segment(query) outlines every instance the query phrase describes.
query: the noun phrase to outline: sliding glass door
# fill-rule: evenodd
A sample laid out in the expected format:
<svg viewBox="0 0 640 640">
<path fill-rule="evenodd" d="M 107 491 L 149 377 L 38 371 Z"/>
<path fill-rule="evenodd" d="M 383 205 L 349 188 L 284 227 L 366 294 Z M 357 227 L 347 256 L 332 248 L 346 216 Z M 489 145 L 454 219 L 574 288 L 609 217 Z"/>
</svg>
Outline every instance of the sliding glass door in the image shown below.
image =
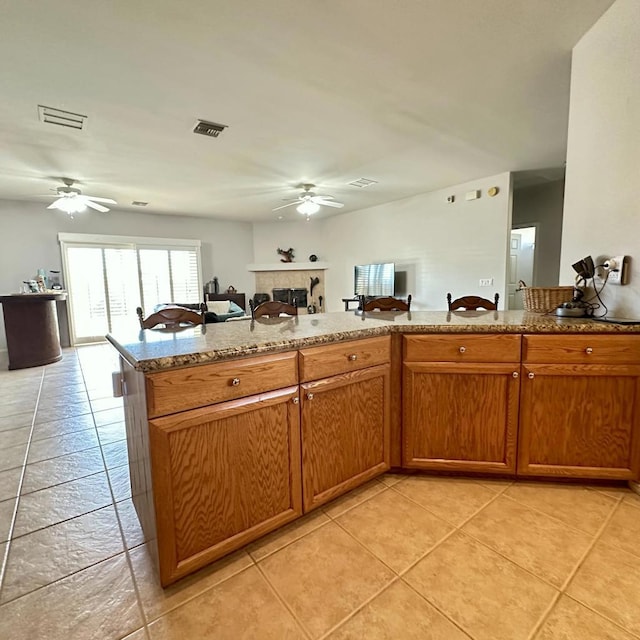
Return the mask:
<svg viewBox="0 0 640 640">
<path fill-rule="evenodd" d="M 166 241 L 173 243 L 192 243 L 192 246 L 159 246 L 159 239 L 142 239 L 118 246 L 113 237 L 105 237 L 111 241 L 99 242 L 99 236 L 90 243 L 81 241 L 87 237 L 77 234 L 60 234 L 64 267 L 69 299 L 72 344 L 102 341 L 106 333 L 126 333 L 139 327 L 135 308 L 142 306 L 146 315 L 150 314 L 156 305 L 170 302 L 187 303 L 197 303 L 201 297 L 199 245 L 193 246 L 194 241 Z M 157 246 L 149 246 L 151 240 Z"/>
</svg>

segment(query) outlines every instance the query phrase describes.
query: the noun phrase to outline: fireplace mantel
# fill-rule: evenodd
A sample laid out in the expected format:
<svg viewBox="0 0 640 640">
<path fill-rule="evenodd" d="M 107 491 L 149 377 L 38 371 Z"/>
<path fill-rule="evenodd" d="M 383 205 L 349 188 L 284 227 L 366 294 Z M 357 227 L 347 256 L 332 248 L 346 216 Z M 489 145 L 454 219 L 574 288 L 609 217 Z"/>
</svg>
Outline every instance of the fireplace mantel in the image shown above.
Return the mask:
<svg viewBox="0 0 640 640">
<path fill-rule="evenodd" d="M 253 272 L 276 271 L 305 270 L 305 271 L 314 270 L 325 270 L 329 268 L 329 263 L 317 261 L 315 262 L 289 262 L 257 264 L 251 264 L 247 265 L 247 270 Z"/>
</svg>

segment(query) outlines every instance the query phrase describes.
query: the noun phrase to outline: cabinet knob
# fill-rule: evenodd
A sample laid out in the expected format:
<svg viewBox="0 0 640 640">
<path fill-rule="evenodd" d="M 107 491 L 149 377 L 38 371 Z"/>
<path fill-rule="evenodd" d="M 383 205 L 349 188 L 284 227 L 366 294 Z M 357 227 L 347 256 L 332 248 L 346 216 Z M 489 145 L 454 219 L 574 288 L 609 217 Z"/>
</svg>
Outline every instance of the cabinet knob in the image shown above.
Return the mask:
<svg viewBox="0 0 640 640">
<path fill-rule="evenodd" d="M 307 393 L 307 398 L 308 400 L 312 400 L 314 398 L 314 394 L 310 392 L 311 393 Z"/>
<path fill-rule="evenodd" d="M 589 347 L 588 346 L 585 350 L 585 352 L 588 356 L 589 355 L 593 353 L 593 348 Z"/>
<path fill-rule="evenodd" d="M 348 360 L 351 361 L 356 361 L 357 359 L 357 355 L 355 354 L 351 354 L 348 356 Z"/>
<path fill-rule="evenodd" d="M 293 404 L 299 404 L 299 397 L 293 397 L 292 400 Z"/>
<path fill-rule="evenodd" d="M 461 353 L 465 353 L 466 351 L 466 347 L 462 346 L 459 347 L 459 352 Z"/>
<path fill-rule="evenodd" d="M 528 378 L 530 379 L 534 379 L 535 378 L 535 374 L 533 372 L 529 372 L 528 374 Z"/>
<path fill-rule="evenodd" d="M 512 373 L 512 377 L 516 379 L 519 377 L 519 373 L 515 371 Z"/>
<path fill-rule="evenodd" d="M 240 383 L 240 379 L 238 378 L 233 378 L 231 381 L 231 385 L 234 386 L 238 386 Z"/>
</svg>

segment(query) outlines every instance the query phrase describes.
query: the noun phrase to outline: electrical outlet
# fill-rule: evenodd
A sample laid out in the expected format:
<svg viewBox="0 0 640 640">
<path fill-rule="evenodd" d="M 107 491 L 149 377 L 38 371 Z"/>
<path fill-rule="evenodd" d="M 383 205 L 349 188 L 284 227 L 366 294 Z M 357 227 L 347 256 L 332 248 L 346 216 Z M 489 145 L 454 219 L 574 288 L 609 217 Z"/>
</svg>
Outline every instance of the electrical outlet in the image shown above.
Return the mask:
<svg viewBox="0 0 640 640">
<path fill-rule="evenodd" d="M 480 287 L 484 287 L 493 285 L 493 278 L 488 278 L 484 279 L 480 279 L 479 281 L 479 285 Z"/>
<path fill-rule="evenodd" d="M 613 256 L 604 262 L 604 268 L 608 275 L 607 282 L 608 284 L 625 285 L 629 283 L 629 260 L 628 256 Z"/>
</svg>

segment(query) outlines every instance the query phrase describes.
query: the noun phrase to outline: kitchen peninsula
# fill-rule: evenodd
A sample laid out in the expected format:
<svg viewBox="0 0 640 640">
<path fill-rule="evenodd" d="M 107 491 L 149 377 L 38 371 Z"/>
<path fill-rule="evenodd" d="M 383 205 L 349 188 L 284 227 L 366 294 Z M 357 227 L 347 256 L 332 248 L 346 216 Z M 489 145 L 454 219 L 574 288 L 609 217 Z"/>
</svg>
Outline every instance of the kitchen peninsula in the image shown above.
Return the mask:
<svg viewBox="0 0 640 640">
<path fill-rule="evenodd" d="M 335 313 L 198 326 L 179 332 L 146 331 L 107 337 L 120 352 L 133 500 L 146 535 L 156 543 L 161 583 L 165 585 L 291 521 L 393 467 L 437 472 L 621 480 L 638 480 L 640 473 L 640 327 L 519 312 L 472 311 L 457 313 L 420 311 L 408 313 Z"/>
</svg>

